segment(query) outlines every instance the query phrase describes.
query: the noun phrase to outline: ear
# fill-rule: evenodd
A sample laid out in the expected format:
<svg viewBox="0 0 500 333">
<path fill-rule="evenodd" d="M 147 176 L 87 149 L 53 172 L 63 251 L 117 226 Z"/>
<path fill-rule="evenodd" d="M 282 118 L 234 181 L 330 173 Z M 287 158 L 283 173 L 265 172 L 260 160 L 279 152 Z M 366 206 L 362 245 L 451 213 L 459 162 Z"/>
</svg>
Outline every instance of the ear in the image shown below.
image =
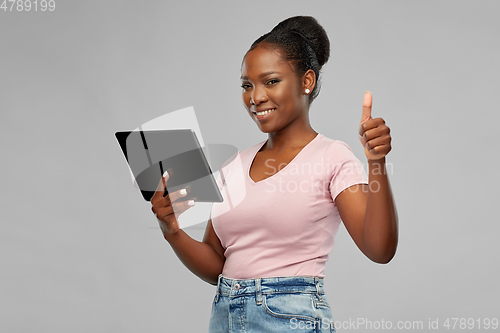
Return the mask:
<svg viewBox="0 0 500 333">
<path fill-rule="evenodd" d="M 308 89 L 312 92 L 315 86 L 316 82 L 316 76 L 313 70 L 310 69 L 306 71 L 307 72 L 303 75 L 302 84 L 302 92 L 303 92 L 307 89 Z"/>
</svg>

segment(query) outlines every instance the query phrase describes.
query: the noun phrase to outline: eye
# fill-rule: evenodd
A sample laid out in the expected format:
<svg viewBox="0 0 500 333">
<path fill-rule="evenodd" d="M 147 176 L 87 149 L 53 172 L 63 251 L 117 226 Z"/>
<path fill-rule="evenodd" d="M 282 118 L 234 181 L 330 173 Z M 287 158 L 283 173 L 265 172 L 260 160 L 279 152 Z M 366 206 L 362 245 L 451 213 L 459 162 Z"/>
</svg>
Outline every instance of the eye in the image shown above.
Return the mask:
<svg viewBox="0 0 500 333">
<path fill-rule="evenodd" d="M 242 83 L 241 87 L 245 90 L 247 90 L 251 88 L 251 85 L 246 83 Z"/>
<path fill-rule="evenodd" d="M 268 85 L 272 85 L 277 83 L 281 81 L 277 79 L 272 79 L 267 82 Z"/>
</svg>

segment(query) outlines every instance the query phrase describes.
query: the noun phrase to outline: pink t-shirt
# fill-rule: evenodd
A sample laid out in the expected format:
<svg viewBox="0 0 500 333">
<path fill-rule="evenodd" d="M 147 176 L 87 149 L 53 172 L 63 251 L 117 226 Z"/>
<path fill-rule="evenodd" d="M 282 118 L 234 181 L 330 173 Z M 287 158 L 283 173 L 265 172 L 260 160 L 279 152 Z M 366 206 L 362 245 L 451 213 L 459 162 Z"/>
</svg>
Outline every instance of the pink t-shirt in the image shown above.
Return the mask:
<svg viewBox="0 0 500 333">
<path fill-rule="evenodd" d="M 249 175 L 250 166 L 257 153 L 267 140 L 238 153 L 225 163 L 216 180 L 225 202 L 213 204 L 211 216 L 214 229 L 224 248 L 225 262 L 222 273 L 226 277 L 236 279 L 246 279 L 262 277 L 291 276 L 313 276 L 324 277 L 325 264 L 334 245 L 334 238 L 340 225 L 341 221 L 334 199 L 343 190 L 355 184 L 368 183 L 368 178 L 361 162 L 355 156 L 347 144 L 319 134 L 304 147 L 289 164 L 273 175 L 258 182 L 254 182 Z M 271 170 L 269 165 L 265 168 Z"/>
</svg>

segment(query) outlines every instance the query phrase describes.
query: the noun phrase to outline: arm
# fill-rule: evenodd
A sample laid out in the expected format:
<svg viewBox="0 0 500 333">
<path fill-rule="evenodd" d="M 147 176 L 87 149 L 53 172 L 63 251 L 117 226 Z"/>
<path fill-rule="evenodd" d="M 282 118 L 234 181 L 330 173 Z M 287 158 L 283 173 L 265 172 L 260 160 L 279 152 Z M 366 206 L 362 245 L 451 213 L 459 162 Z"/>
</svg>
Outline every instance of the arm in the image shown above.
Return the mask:
<svg viewBox="0 0 500 333">
<path fill-rule="evenodd" d="M 360 184 L 352 186 L 342 192 L 337 196 L 335 201 L 341 217 L 348 232 L 360 250 L 371 260 L 378 263 L 387 263 L 394 257 L 398 242 L 398 219 L 396 209 L 385 166 L 385 158 L 378 161 L 369 161 L 369 185 L 364 184 Z"/>
<path fill-rule="evenodd" d="M 363 112 L 359 132 L 360 140 L 364 147 L 369 167 L 369 185 L 363 184 L 355 185 L 338 194 L 335 200 L 340 216 L 349 233 L 360 250 L 371 260 L 378 263 L 387 263 L 394 257 L 398 242 L 398 219 L 393 197 L 387 174 L 385 157 L 391 149 L 391 142 L 390 129 L 386 126 L 385 121 L 381 118 L 372 119 L 371 115 L 372 101 L 371 93 L 367 92 L 363 102 Z"/>
<path fill-rule="evenodd" d="M 195 240 L 179 228 L 177 217 L 191 207 L 188 201 L 178 201 L 188 193 L 184 190 L 179 190 L 164 196 L 166 183 L 170 177 L 166 171 L 160 182 L 157 189 L 151 200 L 153 213 L 155 213 L 164 237 L 172 247 L 174 251 L 184 265 L 192 272 L 206 282 L 217 285 L 218 275 L 221 274 L 223 265 L 225 260 L 224 254 L 224 250 L 213 228 L 211 218 L 208 221 L 203 241 L 202 242 Z"/>
<path fill-rule="evenodd" d="M 193 239 L 181 229 L 177 232 L 173 234 L 164 233 L 164 237 L 169 243 L 180 260 L 191 272 L 210 284 L 217 285 L 218 275 L 221 274 L 225 259 L 224 254 L 224 250 L 213 228 L 211 218 L 210 218 L 206 227 L 205 234 L 202 242 Z"/>
</svg>

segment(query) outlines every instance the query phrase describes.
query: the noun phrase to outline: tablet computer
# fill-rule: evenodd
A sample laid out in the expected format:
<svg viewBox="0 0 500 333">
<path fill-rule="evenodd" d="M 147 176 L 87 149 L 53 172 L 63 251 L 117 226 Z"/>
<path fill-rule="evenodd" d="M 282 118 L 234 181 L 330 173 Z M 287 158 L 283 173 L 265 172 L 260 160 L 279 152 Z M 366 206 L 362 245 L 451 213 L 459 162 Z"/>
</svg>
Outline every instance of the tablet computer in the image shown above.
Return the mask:
<svg viewBox="0 0 500 333">
<path fill-rule="evenodd" d="M 204 152 L 198 140 L 195 132 L 191 129 L 180 129 L 176 130 L 153 130 L 117 131 L 115 135 L 135 180 L 144 199 L 150 201 L 155 192 L 164 172 L 168 170 L 169 176 L 165 195 L 184 188 L 187 190 L 187 195 L 182 197 L 181 201 L 192 199 L 199 202 L 222 202 L 223 198 L 219 190 Z"/>
</svg>

